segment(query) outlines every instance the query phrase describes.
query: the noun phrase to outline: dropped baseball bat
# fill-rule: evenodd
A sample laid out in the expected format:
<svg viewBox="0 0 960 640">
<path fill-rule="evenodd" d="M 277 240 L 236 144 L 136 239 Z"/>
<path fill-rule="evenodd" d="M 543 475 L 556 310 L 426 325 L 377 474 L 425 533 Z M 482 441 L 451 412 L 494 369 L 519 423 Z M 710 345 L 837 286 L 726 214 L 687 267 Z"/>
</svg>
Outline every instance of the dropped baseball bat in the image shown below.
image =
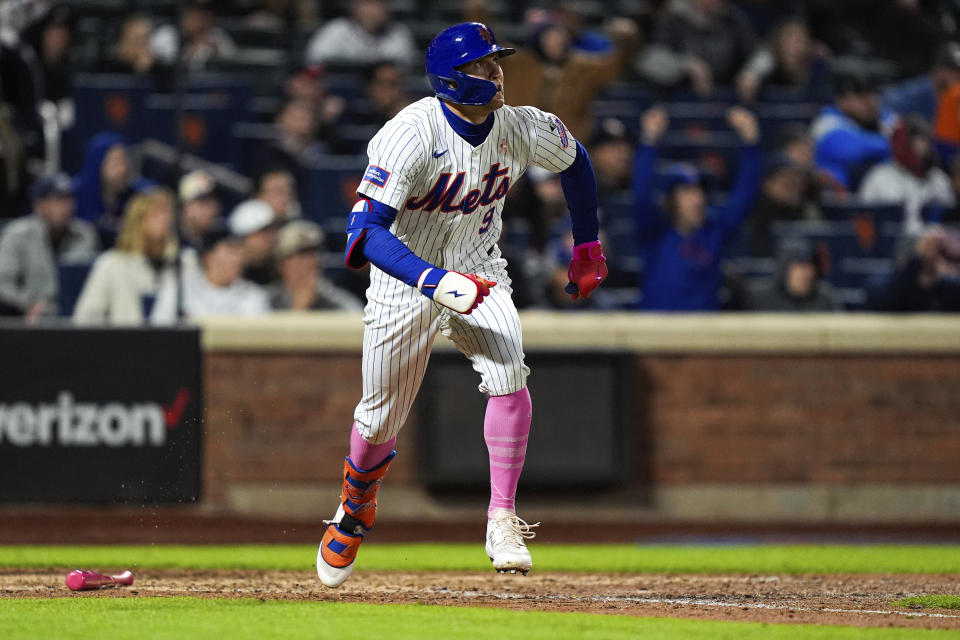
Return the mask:
<svg viewBox="0 0 960 640">
<path fill-rule="evenodd" d="M 125 586 L 129 586 L 133 584 L 134 580 L 134 576 L 132 572 L 127 570 L 115 575 L 105 575 L 94 571 L 86 570 L 75 570 L 67 574 L 65 582 L 69 589 L 76 591 L 83 590 L 94 590 L 106 586 L 120 585 Z"/>
</svg>

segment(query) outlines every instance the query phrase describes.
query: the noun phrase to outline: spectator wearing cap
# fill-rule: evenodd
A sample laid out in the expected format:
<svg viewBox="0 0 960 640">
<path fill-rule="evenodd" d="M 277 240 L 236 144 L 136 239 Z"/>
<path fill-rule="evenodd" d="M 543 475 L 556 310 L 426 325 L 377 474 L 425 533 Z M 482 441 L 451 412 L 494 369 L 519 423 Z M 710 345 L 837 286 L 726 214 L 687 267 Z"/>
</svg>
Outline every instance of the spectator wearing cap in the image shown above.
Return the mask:
<svg viewBox="0 0 960 640">
<path fill-rule="evenodd" d="M 276 221 L 283 223 L 301 217 L 301 207 L 297 198 L 295 178 L 292 173 L 282 168 L 265 169 L 258 179 L 258 189 L 255 198 L 267 203 L 273 209 Z"/>
<path fill-rule="evenodd" d="M 229 216 L 229 228 L 232 234 L 241 239 L 244 266 L 243 278 L 259 285 L 268 285 L 276 279 L 273 257 L 277 227 L 276 216 L 270 205 L 260 199 L 251 199 L 240 203 Z"/>
<path fill-rule="evenodd" d="M 887 135 L 895 124 L 895 115 L 880 108 L 879 97 L 873 80 L 864 74 L 855 72 L 842 72 L 834 76 L 834 104 L 824 107 L 811 126 L 811 135 L 815 142 L 815 164 L 827 172 L 848 191 L 855 191 L 863 175 L 874 165 L 887 160 L 891 154 Z"/>
<path fill-rule="evenodd" d="M 179 183 L 179 196 L 181 208 L 179 219 L 180 238 L 184 246 L 199 249 L 203 235 L 216 221 L 221 211 L 221 205 L 216 192 L 216 184 L 206 171 L 196 170 L 183 176 Z"/>
<path fill-rule="evenodd" d="M 821 279 L 817 257 L 812 247 L 805 240 L 787 240 L 778 252 L 778 269 L 773 281 L 762 287 L 750 296 L 750 308 L 755 311 L 774 312 L 828 312 L 840 310 L 840 306 L 831 287 Z"/>
<path fill-rule="evenodd" d="M 656 27 L 651 45 L 645 49 L 639 61 L 639 72 L 653 82 L 662 86 L 675 86 L 686 81 L 699 96 L 712 95 L 716 86 L 730 85 L 754 49 L 755 34 L 745 14 L 736 6 L 726 0 L 673 0 L 666 7 Z"/>
<path fill-rule="evenodd" d="M 175 201 L 172 193 L 163 187 L 153 187 L 132 198 L 124 213 L 116 248 L 105 252 L 96 261 L 82 290 L 74 312 L 74 321 L 83 324 L 97 324 L 102 323 L 128 325 L 142 324 L 149 316 L 160 284 L 165 277 L 172 277 L 174 261 L 177 254 L 177 242 L 174 230 L 175 216 Z"/>
<path fill-rule="evenodd" d="M 155 57 L 164 64 L 171 65 L 181 64 L 190 72 L 202 71 L 213 61 L 230 59 L 236 55 L 237 46 L 225 31 L 214 24 L 214 3 L 210 0 L 189 0 L 181 11 L 180 16 L 179 29 L 170 23 L 159 28 L 151 35 L 150 46 Z"/>
<path fill-rule="evenodd" d="M 31 188 L 33 213 L 8 224 L 0 235 L 0 314 L 23 316 L 29 320 L 57 314 L 58 265 L 89 263 L 94 259 L 98 250 L 98 238 L 92 225 L 74 217 L 75 201 L 70 177 L 61 172 L 41 177 Z"/>
<path fill-rule="evenodd" d="M 634 209 L 635 227 L 644 268 L 640 307 L 644 310 L 673 311 L 712 311 L 720 308 L 721 262 L 725 241 L 737 231 L 754 201 L 760 183 L 761 161 L 758 146 L 759 130 L 756 118 L 746 109 L 735 107 L 728 111 L 727 119 L 742 141 L 737 177 L 726 201 L 721 206 L 709 207 L 697 172 L 693 167 L 674 165 L 663 177 L 661 204 L 655 203 L 653 189 L 657 155 L 656 145 L 669 125 L 666 112 L 660 108 L 650 109 L 642 115 L 642 140 L 634 163 Z"/>
<path fill-rule="evenodd" d="M 803 219 L 815 219 L 819 217 L 815 203 L 807 200 L 810 173 L 791 156 L 784 152 L 776 151 L 764 158 L 762 166 L 763 170 L 763 179 L 760 196 L 750 212 L 747 223 L 751 249 L 754 256 L 771 256 L 773 247 L 770 231 L 771 224 L 778 221 L 791 221 Z"/>
<path fill-rule="evenodd" d="M 408 68 L 412 67 L 421 55 L 416 47 L 412 31 L 403 23 L 391 20 L 388 3 L 384 0 L 354 0 L 350 6 L 350 15 L 333 19 L 319 29 L 308 42 L 305 53 L 305 64 L 336 64 L 369 65 L 381 60 L 391 60 Z"/>
<path fill-rule="evenodd" d="M 950 178 L 937 164 L 938 159 L 929 125 L 919 116 L 914 115 L 903 119 L 896 126 L 891 141 L 892 159 L 874 166 L 863 179 L 858 194 L 862 201 L 869 204 L 890 205 L 902 205 L 904 209 L 904 232 L 909 235 L 917 235 L 922 231 L 924 223 L 922 212 L 923 208 L 931 205 L 941 208 L 953 207 L 955 201 Z"/>
<path fill-rule="evenodd" d="M 279 232 L 274 254 L 281 280 L 269 287 L 271 306 L 274 310 L 337 310 L 360 311 L 363 307 L 360 301 L 348 292 L 337 287 L 323 276 L 323 260 L 320 252 L 323 246 L 324 236 L 319 226 L 307 221 L 293 221 L 284 226 Z"/>
<path fill-rule="evenodd" d="M 232 234 L 228 226 L 216 224 L 204 233 L 200 253 L 201 271 L 191 270 L 184 274 L 182 284 L 182 311 L 185 319 L 195 319 L 208 316 L 225 315 L 249 316 L 269 312 L 269 302 L 267 294 L 261 287 L 242 279 L 244 252 L 242 239 Z M 164 325 L 176 323 L 178 319 L 178 295 L 176 278 L 168 277 L 163 281 L 150 317 L 151 324 Z"/>
</svg>

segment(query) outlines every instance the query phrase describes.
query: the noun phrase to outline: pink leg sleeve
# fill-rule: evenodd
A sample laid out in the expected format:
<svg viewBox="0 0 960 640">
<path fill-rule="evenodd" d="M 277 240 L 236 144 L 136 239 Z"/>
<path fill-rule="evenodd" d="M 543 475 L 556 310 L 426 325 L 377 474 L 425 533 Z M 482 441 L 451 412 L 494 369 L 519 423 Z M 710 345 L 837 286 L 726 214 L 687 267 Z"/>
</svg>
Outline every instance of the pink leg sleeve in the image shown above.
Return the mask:
<svg viewBox="0 0 960 640">
<path fill-rule="evenodd" d="M 394 448 L 396 443 L 396 437 L 384 443 L 376 445 L 370 444 L 359 434 L 355 423 L 351 430 L 350 443 L 350 452 L 349 457 L 354 466 L 358 470 L 369 470 L 374 468 L 387 457 Z"/>
<path fill-rule="evenodd" d="M 525 388 L 517 392 L 503 396 L 490 396 L 485 413 L 484 436 L 489 453 L 491 494 L 488 515 L 496 508 L 503 508 L 514 512 L 516 490 L 524 462 L 528 437 L 532 418 L 532 404 L 529 389 Z"/>
</svg>

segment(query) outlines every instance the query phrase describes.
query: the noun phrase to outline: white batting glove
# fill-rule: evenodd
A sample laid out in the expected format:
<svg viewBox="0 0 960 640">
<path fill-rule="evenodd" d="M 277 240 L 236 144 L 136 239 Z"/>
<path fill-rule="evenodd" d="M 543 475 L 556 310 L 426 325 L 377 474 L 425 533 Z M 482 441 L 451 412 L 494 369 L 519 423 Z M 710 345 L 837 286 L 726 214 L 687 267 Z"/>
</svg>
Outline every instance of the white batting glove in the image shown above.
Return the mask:
<svg viewBox="0 0 960 640">
<path fill-rule="evenodd" d="M 436 302 L 459 313 L 468 315 L 479 306 L 483 299 L 489 294 L 492 287 L 496 286 L 496 282 L 487 280 L 475 274 L 464 274 L 432 267 L 423 272 L 418 280 L 417 287 L 422 293 Z"/>
</svg>

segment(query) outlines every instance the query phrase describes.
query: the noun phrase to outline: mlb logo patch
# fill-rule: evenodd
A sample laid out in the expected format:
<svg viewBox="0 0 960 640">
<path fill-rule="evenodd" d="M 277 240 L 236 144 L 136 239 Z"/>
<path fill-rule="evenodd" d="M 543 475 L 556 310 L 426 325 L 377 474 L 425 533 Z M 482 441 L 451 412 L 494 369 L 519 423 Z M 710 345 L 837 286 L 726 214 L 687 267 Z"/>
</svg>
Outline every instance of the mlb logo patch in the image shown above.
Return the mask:
<svg viewBox="0 0 960 640">
<path fill-rule="evenodd" d="M 375 165 L 369 165 L 363 177 L 363 181 L 367 181 L 380 188 L 384 187 L 386 182 L 390 176 L 390 172 L 382 168 Z"/>
<path fill-rule="evenodd" d="M 564 149 L 568 147 L 569 143 L 567 132 L 563 123 L 558 117 L 554 116 L 553 121 L 556 127 L 556 132 L 560 139 L 561 145 Z"/>
</svg>

